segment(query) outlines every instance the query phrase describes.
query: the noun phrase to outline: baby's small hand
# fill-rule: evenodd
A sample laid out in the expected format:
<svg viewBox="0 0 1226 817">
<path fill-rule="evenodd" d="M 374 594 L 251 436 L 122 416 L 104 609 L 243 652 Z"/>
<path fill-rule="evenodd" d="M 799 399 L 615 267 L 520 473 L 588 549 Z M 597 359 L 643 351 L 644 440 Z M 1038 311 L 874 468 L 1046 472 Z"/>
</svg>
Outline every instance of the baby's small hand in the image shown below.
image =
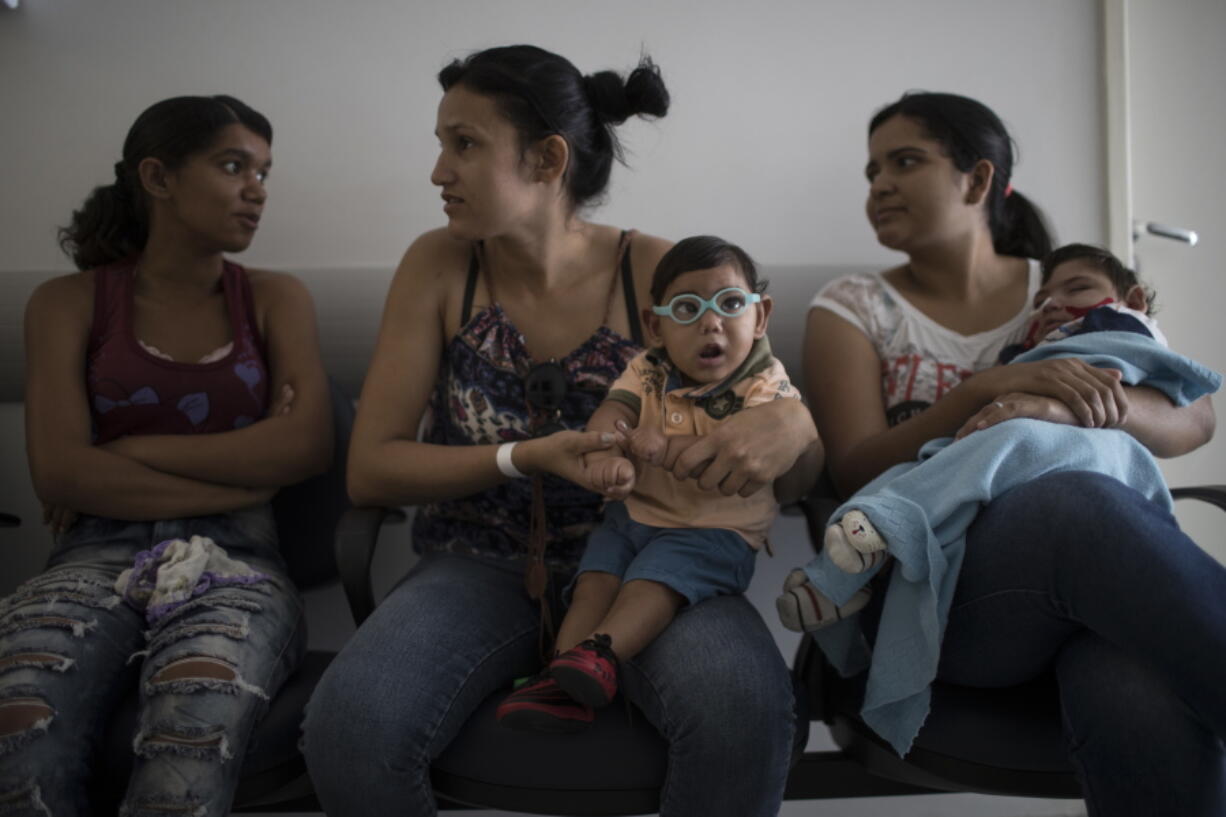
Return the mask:
<svg viewBox="0 0 1226 817">
<path fill-rule="evenodd" d="M 635 484 L 634 465 L 625 457 L 609 457 L 598 461 L 588 466 L 586 472 L 590 489 L 599 493 L 610 499 L 620 500 L 628 496 Z"/>
<path fill-rule="evenodd" d="M 628 449 L 633 456 L 645 463 L 655 466 L 659 466 L 663 464 L 668 448 L 667 439 L 660 429 L 648 425 L 644 425 L 629 431 L 627 441 Z"/>
</svg>

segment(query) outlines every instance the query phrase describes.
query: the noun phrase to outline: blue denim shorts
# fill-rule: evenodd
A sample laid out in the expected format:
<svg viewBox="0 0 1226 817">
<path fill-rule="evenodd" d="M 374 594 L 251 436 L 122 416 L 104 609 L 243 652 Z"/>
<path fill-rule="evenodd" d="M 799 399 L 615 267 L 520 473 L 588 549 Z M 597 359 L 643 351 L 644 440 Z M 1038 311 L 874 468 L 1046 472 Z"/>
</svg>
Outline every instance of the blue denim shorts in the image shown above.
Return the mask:
<svg viewBox="0 0 1226 817">
<path fill-rule="evenodd" d="M 752 578 L 756 553 L 741 535 L 731 530 L 718 528 L 664 528 L 645 525 L 631 519 L 623 503 L 611 502 L 606 505 L 603 524 L 590 535 L 576 575 L 589 571 L 604 572 L 619 576 L 626 582 L 637 579 L 652 580 L 673 589 L 693 604 L 716 595 L 731 595 L 744 593 Z M 573 580 L 565 594 L 568 600 L 574 585 Z"/>
</svg>

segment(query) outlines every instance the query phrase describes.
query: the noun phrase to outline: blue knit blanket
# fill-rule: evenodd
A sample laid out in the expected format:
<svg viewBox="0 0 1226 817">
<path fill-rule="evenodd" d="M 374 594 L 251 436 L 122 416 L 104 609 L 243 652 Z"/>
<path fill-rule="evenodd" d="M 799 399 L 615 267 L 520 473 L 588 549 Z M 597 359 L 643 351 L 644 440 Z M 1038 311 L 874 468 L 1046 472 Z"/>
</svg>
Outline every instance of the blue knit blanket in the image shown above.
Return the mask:
<svg viewBox="0 0 1226 817">
<path fill-rule="evenodd" d="M 1027 419 L 1013 419 L 954 441 L 952 437 L 932 440 L 921 449 L 919 459 L 887 470 L 834 512 L 831 522 L 853 509 L 862 510 L 885 539 L 894 562 L 874 646 L 871 652 L 855 617 L 813 633 L 816 642 L 844 677 L 869 669 L 861 717 L 901 755 L 908 751 L 930 708 L 930 684 L 936 675 L 941 641 L 965 550 L 965 532 L 983 505 L 1010 488 L 1055 471 L 1085 470 L 1102 473 L 1120 480 L 1169 510 L 1172 501 L 1154 457 L 1127 433 L 1113 429 L 1092 429 Z M 1165 393 L 1176 405 L 1185 405 L 1220 388 L 1222 376 L 1138 333 L 1103 331 L 1041 345 L 1018 356 L 1014 362 L 1073 356 L 1099 367 L 1119 369 L 1126 384 L 1150 386 Z M 873 571 L 850 575 L 836 567 L 823 552 L 804 568 L 809 577 L 825 595 L 842 605 L 873 576 Z"/>
</svg>

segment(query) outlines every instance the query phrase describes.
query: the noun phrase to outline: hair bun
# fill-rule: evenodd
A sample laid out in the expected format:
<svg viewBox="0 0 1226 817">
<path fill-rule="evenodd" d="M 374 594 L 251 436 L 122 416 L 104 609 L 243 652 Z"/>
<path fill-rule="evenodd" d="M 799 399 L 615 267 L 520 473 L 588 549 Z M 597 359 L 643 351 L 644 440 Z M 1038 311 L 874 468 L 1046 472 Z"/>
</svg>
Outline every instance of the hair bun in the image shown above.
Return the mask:
<svg viewBox="0 0 1226 817">
<path fill-rule="evenodd" d="M 584 87 L 594 108 L 603 121 L 619 125 L 631 116 L 638 115 L 661 117 L 666 114 L 669 106 L 669 95 L 656 65 L 648 58 L 644 58 L 625 80 L 614 71 L 603 71 L 584 76 Z"/>
</svg>

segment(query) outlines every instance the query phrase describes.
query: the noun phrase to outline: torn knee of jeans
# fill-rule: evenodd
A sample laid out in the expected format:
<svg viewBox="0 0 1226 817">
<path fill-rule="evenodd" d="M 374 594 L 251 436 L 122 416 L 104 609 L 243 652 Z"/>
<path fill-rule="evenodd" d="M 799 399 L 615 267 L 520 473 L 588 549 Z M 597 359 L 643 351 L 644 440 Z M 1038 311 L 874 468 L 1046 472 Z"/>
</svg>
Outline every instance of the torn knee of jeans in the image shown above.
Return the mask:
<svg viewBox="0 0 1226 817">
<path fill-rule="evenodd" d="M 233 594 L 219 593 L 210 593 L 207 597 L 197 597 L 171 610 L 158 619 L 157 626 L 154 630 L 165 629 L 174 622 L 190 614 L 196 613 L 202 610 L 219 611 L 228 609 L 240 611 L 248 614 L 261 612 L 264 608 L 259 603 L 244 597 Z"/>
<path fill-rule="evenodd" d="M 31 730 L 45 729 L 54 714 L 54 710 L 41 698 L 33 697 L 24 697 L 0 700 L 0 738 Z"/>
<path fill-rule="evenodd" d="M 34 629 L 58 629 L 70 631 L 74 637 L 81 638 L 89 631 L 97 626 L 97 620 L 85 621 L 67 616 L 57 615 L 48 615 L 42 612 L 23 615 L 19 614 L 10 615 L 0 627 L 0 638 L 17 632 Z"/>
<path fill-rule="evenodd" d="M 193 656 L 174 660 L 165 666 L 152 677 L 151 682 L 157 684 L 186 680 L 196 681 L 209 680 L 234 681 L 238 676 L 234 667 L 221 659 L 199 656 Z"/>
<path fill-rule="evenodd" d="M 0 658 L 0 674 L 13 670 L 24 668 L 36 668 L 49 670 L 57 672 L 65 672 L 74 665 L 74 659 L 50 653 L 34 652 L 18 652 Z"/>
<path fill-rule="evenodd" d="M 60 589 L 37 588 L 33 592 L 13 597 L 12 608 L 42 603 L 50 606 L 62 604 L 73 604 L 84 607 L 109 610 L 119 605 L 122 601 L 121 597 L 113 592 L 105 594 L 95 594 L 84 593 L 76 590 Z"/>
<path fill-rule="evenodd" d="M 37 815 L 37 817 L 51 817 L 51 813 L 41 798 L 41 790 L 37 783 L 29 780 L 11 788 L 6 785 L 9 781 L 3 781 L 0 785 L 0 815 Z"/>
<path fill-rule="evenodd" d="M 185 797 L 147 799 L 133 804 L 125 805 L 119 812 L 120 817 L 165 817 L 165 815 L 176 815 L 176 817 L 203 817 L 207 812 L 206 805 L 198 800 Z"/>
<path fill-rule="evenodd" d="M 189 656 L 172 660 L 156 670 L 145 685 L 145 691 L 147 695 L 166 694 L 189 694 L 203 692 L 217 692 L 232 695 L 248 692 L 266 701 L 270 698 L 264 690 L 242 678 L 237 667 L 222 658 L 210 656 Z"/>
<path fill-rule="evenodd" d="M 160 723 L 148 728 L 142 728 L 134 739 L 133 748 L 137 755 L 146 759 L 159 755 L 169 754 L 205 760 L 225 761 L 232 757 L 227 737 L 221 727 L 202 726 L 186 727 L 174 724 Z"/>
<path fill-rule="evenodd" d="M 0 757 L 15 751 L 29 741 L 46 732 L 55 714 L 54 709 L 41 698 L 33 695 L 23 696 L 14 695 L 0 699 Z M 3 807 L 3 800 L 0 798 L 0 814 L 6 813 Z"/>
<path fill-rule="evenodd" d="M 33 578 L 20 586 L 0 608 L 13 609 L 33 603 L 44 603 L 51 604 L 66 602 L 94 608 L 111 609 L 121 603 L 121 599 L 109 582 L 87 573 L 79 574 L 72 572 L 58 571 Z"/>
<path fill-rule="evenodd" d="M 169 645 L 185 639 L 203 635 L 219 635 L 237 641 L 245 640 L 249 634 L 249 621 L 245 615 L 238 623 L 229 622 L 201 621 L 181 624 L 161 631 L 152 630 L 145 633 L 149 640 L 148 653 L 157 653 Z"/>
</svg>

